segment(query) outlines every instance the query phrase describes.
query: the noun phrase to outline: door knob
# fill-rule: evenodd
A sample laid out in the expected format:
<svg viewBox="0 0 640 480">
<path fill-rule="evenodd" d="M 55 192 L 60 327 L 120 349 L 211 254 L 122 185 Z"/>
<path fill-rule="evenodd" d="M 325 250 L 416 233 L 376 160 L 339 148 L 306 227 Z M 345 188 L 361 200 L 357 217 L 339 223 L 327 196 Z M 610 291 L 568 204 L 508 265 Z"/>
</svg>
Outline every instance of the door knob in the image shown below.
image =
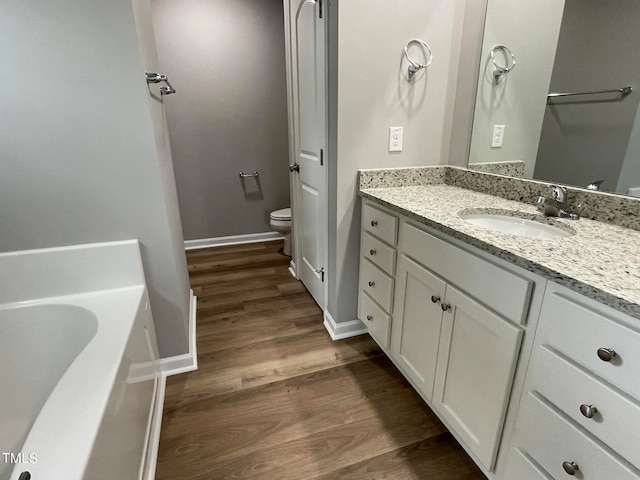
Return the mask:
<svg viewBox="0 0 640 480">
<path fill-rule="evenodd" d="M 370 223 L 372 227 L 376 227 L 378 225 L 378 221 L 374 220 L 373 219 Z"/>
<path fill-rule="evenodd" d="M 580 405 L 580 411 L 583 416 L 587 418 L 593 418 L 594 414 L 598 412 L 597 408 L 592 405 L 591 405 L 584 404 Z"/>
<path fill-rule="evenodd" d="M 369 281 L 368 283 L 369 287 L 373 287 L 375 286 L 375 282 L 373 281 Z"/>
<path fill-rule="evenodd" d="M 371 256 L 375 256 L 377 253 L 378 252 L 374 249 L 371 249 L 369 252 Z"/>
<path fill-rule="evenodd" d="M 292 164 L 294 165 L 289 165 L 289 168 L 290 172 L 295 172 L 293 171 L 299 172 L 300 170 L 300 165 L 296 163 Z"/>
<path fill-rule="evenodd" d="M 431 298 L 432 303 L 437 303 L 441 300 L 440 296 L 432 295 Z"/>
<path fill-rule="evenodd" d="M 373 316 L 369 315 L 368 314 L 366 318 L 368 321 L 372 321 L 373 320 Z"/>
<path fill-rule="evenodd" d="M 441 306 L 442 311 L 445 312 L 451 309 L 451 305 L 450 304 L 442 303 Z"/>
<path fill-rule="evenodd" d="M 563 462 L 562 466 L 565 472 L 569 475 L 575 475 L 576 473 L 579 469 L 578 465 L 574 462 L 570 462 L 566 461 L 564 462 Z"/>
<path fill-rule="evenodd" d="M 610 362 L 617 354 L 614 350 L 609 348 L 602 347 L 597 350 L 597 354 L 600 359 L 605 362 Z"/>
</svg>

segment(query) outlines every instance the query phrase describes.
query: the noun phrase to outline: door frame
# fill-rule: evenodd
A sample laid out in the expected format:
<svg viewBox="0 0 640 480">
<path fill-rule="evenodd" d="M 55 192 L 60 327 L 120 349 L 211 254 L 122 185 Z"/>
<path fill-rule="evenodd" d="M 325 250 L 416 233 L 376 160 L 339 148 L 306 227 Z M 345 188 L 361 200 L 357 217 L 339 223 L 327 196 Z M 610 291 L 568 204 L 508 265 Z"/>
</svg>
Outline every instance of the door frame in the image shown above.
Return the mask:
<svg viewBox="0 0 640 480">
<path fill-rule="evenodd" d="M 320 6 L 323 10 L 323 34 L 324 60 L 323 77 L 324 96 L 323 100 L 324 108 L 324 130 L 322 135 L 324 154 L 323 186 L 325 202 L 322 209 L 320 231 L 324 232 L 323 258 L 324 278 L 323 286 L 324 292 L 324 304 L 320 306 L 324 313 L 327 309 L 329 268 L 328 255 L 329 246 L 328 223 L 329 183 L 329 157 L 327 153 L 329 125 L 328 90 L 328 73 L 327 69 L 328 51 L 328 0 L 320 1 Z M 294 73 L 296 62 L 293 54 L 292 43 L 292 26 L 290 12 L 291 0 L 283 0 L 285 39 L 288 123 L 289 145 L 288 165 L 293 165 L 296 161 L 297 142 L 296 144 L 297 132 L 295 113 L 295 107 L 297 100 L 294 94 Z M 300 225 L 298 209 L 295 207 L 300 204 L 301 199 L 299 198 L 300 182 L 297 174 L 292 173 L 289 178 L 290 194 L 292 213 L 292 228 L 291 232 L 292 254 L 289 270 L 294 278 L 300 280 L 298 267 L 301 263 L 300 237 L 296 233 L 295 225 Z M 307 0 L 311 3 L 318 4 L 319 0 Z"/>
</svg>

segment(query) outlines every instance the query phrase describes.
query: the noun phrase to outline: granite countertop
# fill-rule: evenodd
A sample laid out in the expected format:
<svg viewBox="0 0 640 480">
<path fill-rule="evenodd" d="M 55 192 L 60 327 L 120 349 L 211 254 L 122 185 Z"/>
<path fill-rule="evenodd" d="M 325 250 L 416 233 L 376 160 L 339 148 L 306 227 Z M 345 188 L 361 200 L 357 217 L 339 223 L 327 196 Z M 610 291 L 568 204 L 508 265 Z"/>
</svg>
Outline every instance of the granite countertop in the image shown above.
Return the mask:
<svg viewBox="0 0 640 480">
<path fill-rule="evenodd" d="M 360 188 L 360 195 L 412 219 L 553 281 L 623 312 L 640 319 L 640 231 L 584 218 L 577 221 L 556 218 L 550 219 L 538 212 L 535 206 L 491 195 L 444 184 L 380 188 Z M 521 212 L 523 216 L 558 225 L 562 228 L 575 230 L 575 234 L 567 238 L 536 239 L 511 235 L 473 225 L 459 217 L 458 212 L 468 209 L 497 209 Z"/>
</svg>

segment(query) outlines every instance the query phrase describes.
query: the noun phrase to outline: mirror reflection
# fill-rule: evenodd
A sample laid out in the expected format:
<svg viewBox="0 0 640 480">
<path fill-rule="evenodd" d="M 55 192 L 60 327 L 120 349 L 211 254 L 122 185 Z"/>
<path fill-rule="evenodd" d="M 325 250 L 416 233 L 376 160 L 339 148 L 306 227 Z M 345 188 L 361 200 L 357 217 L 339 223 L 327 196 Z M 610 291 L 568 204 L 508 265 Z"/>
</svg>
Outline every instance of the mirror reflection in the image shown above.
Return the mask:
<svg viewBox="0 0 640 480">
<path fill-rule="evenodd" d="M 640 62 L 634 61 L 640 38 L 637 22 L 640 17 L 640 2 L 633 0 L 610 2 L 603 0 L 489 0 L 486 19 L 469 163 L 469 168 L 567 184 L 640 197 L 640 85 L 635 89 L 640 73 Z M 494 51 L 494 60 L 490 53 L 498 44 L 508 47 L 518 63 L 508 74 L 495 77 L 495 61 L 507 61 Z"/>
</svg>

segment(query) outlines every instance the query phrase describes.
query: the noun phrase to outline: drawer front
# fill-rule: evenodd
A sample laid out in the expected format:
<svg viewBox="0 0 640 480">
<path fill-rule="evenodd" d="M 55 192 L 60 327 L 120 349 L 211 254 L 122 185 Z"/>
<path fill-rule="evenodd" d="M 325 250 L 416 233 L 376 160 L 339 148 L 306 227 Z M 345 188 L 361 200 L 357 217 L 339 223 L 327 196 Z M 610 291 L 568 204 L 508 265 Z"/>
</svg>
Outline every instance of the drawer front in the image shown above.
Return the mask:
<svg viewBox="0 0 640 480">
<path fill-rule="evenodd" d="M 392 302 L 394 282 L 393 279 L 369 261 L 365 259 L 361 259 L 360 274 L 360 290 L 366 292 L 372 298 L 385 310 L 389 313 L 392 313 Z"/>
<path fill-rule="evenodd" d="M 395 274 L 396 258 L 396 250 L 382 242 L 372 235 L 365 232 L 362 239 L 362 256 L 369 259 L 387 273 L 392 276 Z"/>
<path fill-rule="evenodd" d="M 408 224 L 403 224 L 400 233 L 400 249 L 408 255 L 457 287 L 471 294 L 495 311 L 507 319 L 517 323 L 523 323 L 526 318 L 533 283 L 529 280 L 507 271 L 485 260 L 475 256 Z"/>
<path fill-rule="evenodd" d="M 398 223 L 398 218 L 368 204 L 364 203 L 362 214 L 363 230 L 367 231 L 391 245 L 396 245 L 397 241 Z"/>
<path fill-rule="evenodd" d="M 640 426 L 640 405 L 630 400 L 613 389 L 603 384 L 598 379 L 543 346 L 537 348 L 534 361 L 532 387 L 575 421 L 634 465 L 640 467 L 640 450 L 638 446 L 638 426 Z M 589 419 L 580 412 L 580 405 L 592 405 L 598 411 Z"/>
<path fill-rule="evenodd" d="M 539 465 L 534 461 L 525 453 L 516 448 L 511 451 L 508 461 L 504 476 L 505 479 L 512 480 L 553 480 L 547 473 L 543 471 Z"/>
<path fill-rule="evenodd" d="M 593 309 L 593 305 L 589 306 L 590 302 L 575 294 L 556 289 L 546 294 L 541 311 L 539 333 L 540 343 L 550 345 L 556 350 L 623 390 L 640 399 L 640 347 L 640 333 L 624 326 Z M 604 361 L 597 355 L 600 348 L 613 349 L 617 354 L 609 361 Z"/>
<path fill-rule="evenodd" d="M 367 293 L 360 291 L 359 318 L 367 327 L 370 333 L 378 343 L 388 350 L 389 347 L 391 317 L 384 310 L 371 299 Z"/>
<path fill-rule="evenodd" d="M 563 467 L 563 462 L 577 463 L 578 471 L 575 477 L 584 480 L 639 480 L 640 478 L 592 438 L 583 433 L 557 413 L 554 409 L 530 393 L 526 393 L 522 403 L 520 418 L 524 430 L 518 438 L 518 446 L 522 447 L 538 464 L 554 478 L 559 479 L 569 478 Z"/>
</svg>

